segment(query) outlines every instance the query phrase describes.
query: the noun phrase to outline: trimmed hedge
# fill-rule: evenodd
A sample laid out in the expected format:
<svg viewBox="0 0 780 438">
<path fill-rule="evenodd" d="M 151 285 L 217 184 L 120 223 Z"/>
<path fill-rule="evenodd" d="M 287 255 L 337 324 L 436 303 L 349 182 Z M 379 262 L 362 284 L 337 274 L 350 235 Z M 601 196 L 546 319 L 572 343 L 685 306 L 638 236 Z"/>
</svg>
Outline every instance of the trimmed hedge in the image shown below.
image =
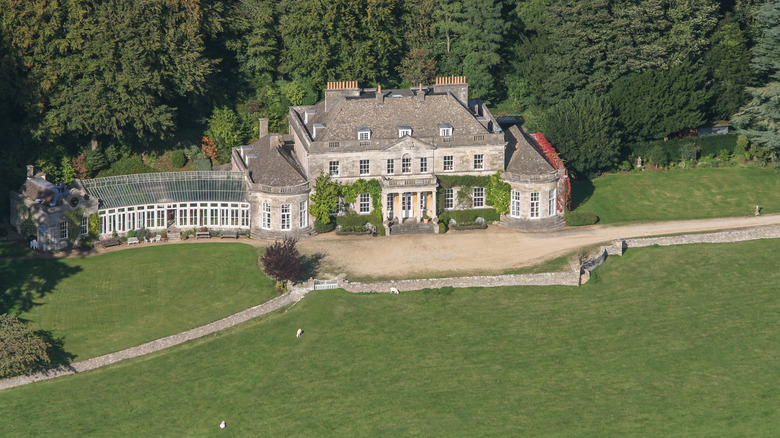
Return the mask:
<svg viewBox="0 0 780 438">
<path fill-rule="evenodd" d="M 104 177 L 124 175 L 148 173 L 154 173 L 156 170 L 146 165 L 140 155 L 134 155 L 119 160 L 111 164 L 111 167 L 100 174 Z"/>
<path fill-rule="evenodd" d="M 381 236 L 385 236 L 385 230 L 381 219 L 376 214 L 362 215 L 353 212 L 351 212 L 343 216 L 336 217 L 336 223 L 343 228 L 350 227 L 361 227 L 365 225 L 365 223 L 371 223 L 377 230 L 377 234 Z"/>
<path fill-rule="evenodd" d="M 597 223 L 599 219 L 597 215 L 593 213 L 589 212 L 565 212 L 565 218 L 567 225 L 572 226 L 579 226 L 592 225 Z"/>
<path fill-rule="evenodd" d="M 686 145 L 695 144 L 699 150 L 698 157 L 716 156 L 723 150 L 728 150 L 731 154 L 735 151 L 738 134 L 727 134 L 690 138 L 679 138 L 666 141 L 660 140 L 649 142 L 629 145 L 631 159 L 635 160 L 637 156 L 642 157 L 643 161 L 648 164 L 652 162 L 657 165 L 666 165 L 654 162 L 653 158 L 676 162 L 692 158 L 688 156 L 690 152 Z"/>
<path fill-rule="evenodd" d="M 336 224 L 332 221 L 327 224 L 323 224 L 323 223 L 315 219 L 314 224 L 314 228 L 316 232 L 322 234 L 322 233 L 326 233 L 334 230 Z"/>
</svg>

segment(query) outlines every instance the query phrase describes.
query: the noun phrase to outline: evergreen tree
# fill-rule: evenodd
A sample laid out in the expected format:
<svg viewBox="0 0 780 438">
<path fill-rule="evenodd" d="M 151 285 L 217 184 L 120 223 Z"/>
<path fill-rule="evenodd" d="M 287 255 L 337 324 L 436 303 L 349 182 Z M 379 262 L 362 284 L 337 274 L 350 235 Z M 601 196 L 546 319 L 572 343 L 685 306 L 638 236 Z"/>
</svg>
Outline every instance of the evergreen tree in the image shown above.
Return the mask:
<svg viewBox="0 0 780 438">
<path fill-rule="evenodd" d="M 696 67 L 687 62 L 668 70 L 652 71 L 625 76 L 616 82 L 610 95 L 628 140 L 639 141 L 658 139 L 686 128 L 694 128 L 699 126 L 706 120 L 704 112 L 711 94 L 705 88 L 707 80 L 706 69 Z"/>
<path fill-rule="evenodd" d="M 465 75 L 469 83 L 471 96 L 489 101 L 496 98 L 497 77 L 501 60 L 500 48 L 507 25 L 502 16 L 501 3 L 494 0 L 439 0 L 438 8 L 434 14 L 437 33 L 436 39 L 440 53 L 440 74 L 445 75 Z"/>
<path fill-rule="evenodd" d="M 581 91 L 572 98 L 553 107 L 543 122 L 544 134 L 554 146 L 571 171 L 580 176 L 590 177 L 614 166 L 618 160 L 621 135 L 613 107 L 608 98 Z"/>
<path fill-rule="evenodd" d="M 750 59 L 750 54 L 746 46 L 747 42 L 737 23 L 728 15 L 718 25 L 711 38 L 712 46 L 703 58 L 704 65 L 708 67 L 713 81 L 711 88 L 713 97 L 710 112 L 712 119 L 729 119 L 747 100 L 749 96 L 745 89 L 752 79 L 752 72 L 749 65 Z"/>
<path fill-rule="evenodd" d="M 764 149 L 776 155 L 780 150 L 780 2 L 774 1 L 765 2 L 756 12 L 755 18 L 764 31 L 753 51 L 753 59 L 751 65 L 757 74 L 760 86 L 748 89 L 752 99 L 733 117 L 733 122 L 740 128 L 739 132 L 749 137 Z"/>
</svg>

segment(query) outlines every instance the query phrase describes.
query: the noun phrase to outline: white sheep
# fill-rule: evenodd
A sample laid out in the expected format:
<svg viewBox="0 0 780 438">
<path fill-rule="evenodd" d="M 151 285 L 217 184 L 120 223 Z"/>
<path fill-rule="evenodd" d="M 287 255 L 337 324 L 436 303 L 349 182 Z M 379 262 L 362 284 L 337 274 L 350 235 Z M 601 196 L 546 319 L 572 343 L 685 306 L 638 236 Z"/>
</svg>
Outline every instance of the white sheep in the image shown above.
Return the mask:
<svg viewBox="0 0 780 438">
<path fill-rule="evenodd" d="M 398 293 L 399 295 L 399 290 L 397 288 L 393 287 L 391 287 L 390 290 L 390 292 L 397 295 Z"/>
<path fill-rule="evenodd" d="M 303 332 L 303 330 L 302 329 L 298 329 L 296 335 L 297 338 L 300 338 Z"/>
<path fill-rule="evenodd" d="M 226 421 L 223 420 L 220 424 L 219 427 L 222 429 L 226 428 Z"/>
</svg>

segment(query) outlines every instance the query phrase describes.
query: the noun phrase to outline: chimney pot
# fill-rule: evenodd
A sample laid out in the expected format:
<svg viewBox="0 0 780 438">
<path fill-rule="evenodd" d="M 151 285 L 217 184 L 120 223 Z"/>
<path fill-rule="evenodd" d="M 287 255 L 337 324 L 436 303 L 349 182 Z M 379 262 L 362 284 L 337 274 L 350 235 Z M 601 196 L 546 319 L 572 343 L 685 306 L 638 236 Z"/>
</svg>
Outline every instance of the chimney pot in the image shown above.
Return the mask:
<svg viewBox="0 0 780 438">
<path fill-rule="evenodd" d="M 27 178 L 31 178 L 34 177 L 34 165 L 27 165 Z"/>
</svg>

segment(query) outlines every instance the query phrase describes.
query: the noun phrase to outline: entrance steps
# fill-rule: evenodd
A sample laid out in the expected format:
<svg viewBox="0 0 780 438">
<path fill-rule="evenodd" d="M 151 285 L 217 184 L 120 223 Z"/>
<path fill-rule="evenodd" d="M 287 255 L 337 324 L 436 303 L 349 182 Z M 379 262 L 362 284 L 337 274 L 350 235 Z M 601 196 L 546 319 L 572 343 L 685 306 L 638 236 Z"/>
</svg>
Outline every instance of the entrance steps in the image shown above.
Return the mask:
<svg viewBox="0 0 780 438">
<path fill-rule="evenodd" d="M 432 222 L 426 223 L 420 222 L 418 223 L 411 220 L 403 223 L 393 223 L 389 224 L 390 231 L 389 235 L 412 234 L 432 234 L 436 232 L 436 228 L 438 224 Z"/>
<path fill-rule="evenodd" d="M 169 242 L 176 242 L 181 241 L 181 231 L 176 228 L 172 227 L 167 229 L 167 238 Z"/>
</svg>

